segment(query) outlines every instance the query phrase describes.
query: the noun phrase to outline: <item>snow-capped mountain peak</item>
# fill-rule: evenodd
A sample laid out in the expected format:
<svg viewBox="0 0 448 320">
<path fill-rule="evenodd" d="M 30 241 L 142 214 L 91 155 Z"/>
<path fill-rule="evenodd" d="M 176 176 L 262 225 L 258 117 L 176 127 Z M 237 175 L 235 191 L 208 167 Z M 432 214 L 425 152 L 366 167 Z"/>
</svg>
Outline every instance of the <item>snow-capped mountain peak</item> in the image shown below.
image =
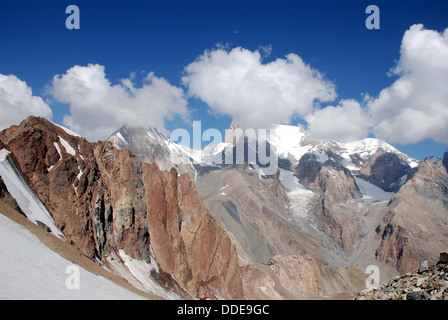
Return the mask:
<svg viewBox="0 0 448 320">
<path fill-rule="evenodd" d="M 361 140 L 345 143 L 338 143 L 341 148 L 341 156 L 347 159 L 356 154 L 363 158 L 369 157 L 374 155 L 379 150 L 383 150 L 384 152 L 396 154 L 399 158 L 406 162 L 411 168 L 418 167 L 419 161 L 401 152 L 391 145 L 379 139 L 371 138 L 366 138 Z"/>
<path fill-rule="evenodd" d="M 407 172 L 418 165 L 419 161 L 404 154 L 391 145 L 379 139 L 367 138 L 357 141 L 341 143 L 336 141 L 316 140 L 312 139 L 311 135 L 300 125 L 276 125 L 266 131 L 248 130 L 242 129 L 238 122 L 234 121 L 227 133 L 223 142 L 198 150 L 172 141 L 164 134 L 155 128 L 137 128 L 123 127 L 108 139 L 118 148 L 129 148 L 144 160 L 150 162 L 156 162 L 163 169 L 167 170 L 174 167 L 181 173 L 187 172 L 196 181 L 198 173 L 197 169 L 201 167 L 218 167 L 230 164 L 229 162 L 239 150 L 237 146 L 239 141 L 240 147 L 246 136 L 252 139 L 245 147 L 244 156 L 240 155 L 239 160 L 243 159 L 254 166 L 260 176 L 266 176 L 266 171 L 256 163 L 260 155 L 273 154 L 276 159 L 287 159 L 290 163 L 289 170 L 298 166 L 303 156 L 308 155 L 307 159 L 314 159 L 322 164 L 329 161 L 334 165 L 347 169 L 355 175 L 368 180 L 370 167 L 379 159 L 388 155 L 395 158 L 401 175 L 387 184 L 385 191 L 395 190 L 405 182 Z M 256 160 L 247 158 L 254 150 L 257 156 Z M 256 138 L 255 143 L 252 138 L 254 134 Z M 273 175 L 277 170 L 270 170 Z"/>
</svg>

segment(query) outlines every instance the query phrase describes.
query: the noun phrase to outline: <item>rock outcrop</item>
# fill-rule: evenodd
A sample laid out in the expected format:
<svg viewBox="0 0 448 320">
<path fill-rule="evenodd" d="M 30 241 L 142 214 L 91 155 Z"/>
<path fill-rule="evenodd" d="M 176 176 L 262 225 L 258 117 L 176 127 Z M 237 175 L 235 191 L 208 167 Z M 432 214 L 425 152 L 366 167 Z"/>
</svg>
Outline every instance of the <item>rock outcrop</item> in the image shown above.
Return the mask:
<svg viewBox="0 0 448 320">
<path fill-rule="evenodd" d="M 421 268 L 417 271 L 407 273 L 401 276 L 397 276 L 388 282 L 382 285 L 378 288 L 367 289 L 358 294 L 355 300 L 448 300 L 448 266 L 445 264 L 438 264 Z"/>
<path fill-rule="evenodd" d="M 25 215 L 18 205 L 16 200 L 12 197 L 8 191 L 6 186 L 4 183 L 3 179 L 0 176 L 0 200 L 1 200 L 10 207 L 23 215 Z"/>
<path fill-rule="evenodd" d="M 315 153 L 308 153 L 303 155 L 295 169 L 294 175 L 297 177 L 300 184 L 319 195 L 318 200 L 315 206 L 316 219 L 320 227 L 329 235 L 346 251 L 351 252 L 355 244 L 361 236 L 359 229 L 359 220 L 357 216 L 352 214 L 355 209 L 353 199 L 363 197 L 359 191 L 354 177 L 349 170 L 343 167 L 336 159 L 338 159 L 337 155 L 321 151 L 319 159 Z"/>
<path fill-rule="evenodd" d="M 376 152 L 370 160 L 363 162 L 360 177 L 379 187 L 386 192 L 397 192 L 406 179 L 407 174 L 411 171 L 411 167 L 403 160 L 399 158 L 396 154 L 389 152 Z"/>
<path fill-rule="evenodd" d="M 438 264 L 448 264 L 448 250 L 441 252 L 440 255 L 439 259 Z"/>
<path fill-rule="evenodd" d="M 442 162 L 446 170 L 448 171 L 448 151 L 446 151 L 443 156 Z"/>
<path fill-rule="evenodd" d="M 18 126 L 14 126 L 0 133 L 0 145 L 12 153 L 27 181 L 51 214 L 58 228 L 64 233 L 66 240 L 80 249 L 86 256 L 99 259 L 106 264 L 109 256 L 122 252 L 133 259 L 158 266 L 157 274 L 147 274 L 170 290 L 174 290 L 182 297 L 198 297 L 207 296 L 234 299 L 243 297 L 242 279 L 239 273 L 238 258 L 235 247 L 226 233 L 209 213 L 196 192 L 194 184 L 186 174 L 179 176 L 176 170 L 161 171 L 156 164 L 141 163 L 129 150 L 118 150 L 109 142 L 91 143 L 41 118 L 29 117 Z"/>
<path fill-rule="evenodd" d="M 429 158 L 423 161 L 413 175 L 413 177 L 404 184 L 399 191 L 391 200 L 386 209 L 387 211 L 377 229 L 378 234 L 382 240 L 376 252 L 377 259 L 395 267 L 401 273 L 409 272 L 417 268 L 423 260 L 427 260 L 431 263 L 436 263 L 439 252 L 448 246 L 448 240 L 446 236 L 448 228 L 448 222 L 446 218 L 448 214 L 448 175 L 440 159 Z"/>
<path fill-rule="evenodd" d="M 320 279 L 319 268 L 313 258 L 308 255 L 302 256 L 282 256 L 278 255 L 271 258 L 267 264 L 259 265 L 249 265 L 242 267 L 243 280 L 245 287 L 245 292 L 248 297 L 252 299 L 319 299 L 326 293 Z"/>
<path fill-rule="evenodd" d="M 248 265 L 241 267 L 241 272 L 246 296 L 250 299 L 311 299 L 315 300 L 330 299 L 346 299 L 353 298 L 360 289 L 365 288 L 365 283 L 366 275 L 362 273 L 359 269 L 352 267 L 342 268 L 319 264 L 309 255 L 297 256 L 295 255 L 289 256 L 278 255 L 273 257 L 265 264 L 258 264 Z"/>
</svg>

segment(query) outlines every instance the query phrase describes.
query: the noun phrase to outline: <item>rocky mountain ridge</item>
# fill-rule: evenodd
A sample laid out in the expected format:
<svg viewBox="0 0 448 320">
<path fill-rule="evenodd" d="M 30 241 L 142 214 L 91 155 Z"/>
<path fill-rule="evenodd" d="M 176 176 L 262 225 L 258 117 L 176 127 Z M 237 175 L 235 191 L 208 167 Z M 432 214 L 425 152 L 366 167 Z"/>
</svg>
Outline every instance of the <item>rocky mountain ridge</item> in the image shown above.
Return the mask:
<svg viewBox="0 0 448 320">
<path fill-rule="evenodd" d="M 131 278 L 142 268 L 147 271 L 135 279 L 147 291 L 168 298 L 186 298 L 207 296 L 234 299 L 244 297 L 236 250 L 226 233 L 216 222 L 202 203 L 188 174 L 179 176 L 175 170 L 161 171 L 156 164 L 141 163 L 127 150 L 118 150 L 109 142 L 91 143 L 82 138 L 70 134 L 63 129 L 42 118 L 29 117 L 19 125 L 0 132 L 0 148 L 10 151 L 26 180 L 49 211 L 56 225 L 69 243 L 79 248 L 86 256 L 100 260 L 103 264 L 126 278 Z"/>
<path fill-rule="evenodd" d="M 248 265 L 247 270 L 257 265 L 256 270 L 263 270 L 274 255 L 301 256 L 310 255 L 319 266 L 334 268 L 355 266 L 361 270 L 372 264 L 380 266 L 383 282 L 399 274 L 410 271 L 424 259 L 434 260 L 440 250 L 448 246 L 446 218 L 447 209 L 443 204 L 448 202 L 443 190 L 447 185 L 447 173 L 437 160 L 418 161 L 402 153 L 390 145 L 377 139 L 369 139 L 348 143 L 341 143 L 333 141 L 314 141 L 303 128 L 291 126 L 274 126 L 264 142 L 255 144 L 243 139 L 245 134 L 238 122 L 233 122 L 222 144 L 205 150 L 206 159 L 223 159 L 227 153 L 235 152 L 238 144 L 245 144 L 244 165 L 208 165 L 199 161 L 192 162 L 194 150 L 189 150 L 181 156 L 193 170 L 188 172 L 194 177 L 199 194 L 210 211 L 226 230 L 236 245 L 242 266 Z M 278 169 L 276 174 L 266 176 L 258 165 L 248 160 L 247 153 L 252 145 L 260 152 L 270 147 L 278 156 Z M 137 148 L 144 148 L 151 136 L 146 134 L 143 140 L 133 140 L 132 129 L 126 128 L 128 136 L 121 136 L 127 143 L 126 148 L 137 150 L 136 155 L 150 162 Z M 333 272 L 324 273 L 321 277 L 337 278 Z M 166 151 L 166 159 L 171 155 L 169 147 Z M 114 134 L 109 140 L 118 141 Z M 151 154 L 151 146 L 145 152 Z"/>
</svg>

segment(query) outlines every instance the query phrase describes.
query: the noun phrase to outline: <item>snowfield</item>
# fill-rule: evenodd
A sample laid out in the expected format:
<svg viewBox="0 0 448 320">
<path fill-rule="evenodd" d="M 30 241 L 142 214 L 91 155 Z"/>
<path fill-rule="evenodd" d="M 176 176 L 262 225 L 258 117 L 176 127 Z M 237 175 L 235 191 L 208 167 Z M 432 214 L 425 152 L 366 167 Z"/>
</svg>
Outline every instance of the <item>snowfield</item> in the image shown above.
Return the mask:
<svg viewBox="0 0 448 320">
<path fill-rule="evenodd" d="M 0 299 L 41 300 L 88 300 L 104 300 L 143 299 L 145 298 L 128 290 L 104 278 L 73 264 L 48 248 L 35 236 L 25 228 L 1 214 L 0 215 Z"/>
<path fill-rule="evenodd" d="M 379 202 L 388 201 L 393 197 L 395 193 L 391 192 L 387 192 L 367 181 L 358 177 L 354 177 L 360 191 L 363 195 L 362 200 L 370 202 Z"/>
<path fill-rule="evenodd" d="M 50 214 L 32 189 L 28 185 L 13 162 L 9 160 L 9 156 L 10 152 L 3 148 L 0 152 L 0 174 L 10 194 L 14 197 L 22 211 L 26 214 L 27 218 L 36 224 L 38 220 L 50 228 L 52 233 L 60 238 L 63 236 L 62 232 L 56 226 Z"/>
</svg>

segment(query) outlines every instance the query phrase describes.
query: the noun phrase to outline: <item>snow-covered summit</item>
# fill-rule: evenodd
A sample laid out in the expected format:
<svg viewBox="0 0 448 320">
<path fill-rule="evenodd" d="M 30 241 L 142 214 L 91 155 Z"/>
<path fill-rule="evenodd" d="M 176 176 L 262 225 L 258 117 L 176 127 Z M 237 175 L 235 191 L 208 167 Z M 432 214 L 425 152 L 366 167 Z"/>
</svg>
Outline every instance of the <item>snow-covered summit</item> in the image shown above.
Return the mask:
<svg viewBox="0 0 448 320">
<path fill-rule="evenodd" d="M 345 158 L 350 158 L 350 156 L 357 154 L 359 157 L 364 158 L 372 156 L 379 150 L 383 150 L 385 152 L 396 154 L 399 158 L 406 162 L 411 168 L 418 166 L 418 161 L 401 152 L 391 145 L 379 139 L 373 138 L 366 138 L 361 140 L 345 143 L 338 143 L 341 148 L 341 156 Z"/>
<path fill-rule="evenodd" d="M 330 140 L 316 140 L 300 125 L 275 125 L 267 130 L 253 130 L 241 128 L 235 120 L 227 132 L 223 142 L 198 150 L 188 146 L 188 142 L 175 143 L 157 129 L 147 128 L 133 128 L 123 127 L 108 139 L 118 148 L 129 148 L 147 162 L 155 162 L 163 169 L 176 168 L 180 174 L 187 172 L 193 180 L 197 181 L 200 169 L 214 167 L 216 171 L 222 166 L 230 164 L 228 160 L 235 159 L 239 165 L 243 159 L 253 166 L 260 177 L 267 175 L 263 167 L 257 162 L 261 157 L 269 155 L 269 160 L 276 159 L 274 170 L 270 170 L 268 175 L 276 174 L 277 169 L 295 170 L 298 166 L 302 159 L 317 161 L 321 166 L 328 165 L 349 170 L 353 175 L 369 181 L 386 192 L 397 191 L 406 181 L 409 170 L 419 165 L 419 161 L 408 156 L 389 144 L 379 139 L 367 138 L 358 141 L 346 142 L 341 142 Z M 387 172 L 388 178 L 381 177 L 376 174 L 370 176 L 373 166 L 385 166 L 385 162 L 394 163 L 394 167 Z M 248 137 L 247 144 L 241 149 L 245 137 Z M 255 161 L 249 157 L 255 153 L 257 158 Z M 379 198 L 388 198 L 390 194 L 384 194 Z M 237 154 L 244 149 L 244 155 Z M 287 160 L 281 163 L 279 159 Z"/>
<path fill-rule="evenodd" d="M 255 133 L 258 141 L 257 152 L 268 154 L 266 147 L 270 147 L 270 151 L 280 158 L 290 160 L 295 167 L 305 154 L 312 154 L 319 162 L 324 163 L 328 160 L 338 162 L 344 167 L 350 170 L 359 170 L 362 162 L 372 158 L 376 154 L 392 153 L 397 156 L 407 165 L 412 168 L 418 166 L 419 161 L 408 156 L 389 144 L 379 139 L 367 138 L 358 141 L 344 142 L 321 140 L 314 140 L 302 125 L 275 125 L 270 129 L 266 130 L 266 136 L 261 135 L 257 130 L 248 131 L 239 127 L 234 121 L 223 142 L 198 150 L 188 146 L 188 142 L 182 141 L 175 143 L 163 133 L 153 128 L 135 128 L 123 127 L 112 135 L 109 139 L 117 148 L 129 148 L 136 152 L 148 162 L 157 162 L 161 168 L 166 169 L 174 167 L 179 171 L 193 173 L 196 181 L 197 171 L 196 166 L 214 166 L 223 164 L 223 155 L 235 152 L 236 141 L 230 144 L 229 131 L 240 130 L 234 133 L 233 138 L 242 139 L 247 132 Z M 339 160 L 334 159 L 333 156 L 338 156 Z M 255 143 L 248 147 L 254 148 Z"/>
<path fill-rule="evenodd" d="M 324 154 L 332 153 L 338 155 L 347 161 L 344 162 L 349 169 L 357 167 L 358 164 L 352 161 L 353 157 L 363 160 L 373 156 L 377 152 L 381 151 L 385 153 L 392 153 L 396 155 L 408 165 L 412 168 L 418 166 L 419 161 L 408 156 L 401 152 L 391 145 L 379 139 L 373 138 L 366 138 L 361 140 L 349 142 L 344 142 L 321 140 L 314 140 L 311 136 L 302 126 L 282 125 L 276 125 L 270 130 L 270 134 L 268 140 L 278 156 L 282 158 L 293 158 L 296 162 L 300 161 L 301 157 L 308 153 L 315 154 L 318 160 L 324 162 L 330 158 Z"/>
<path fill-rule="evenodd" d="M 282 125 L 278 125 L 271 129 L 270 132 L 269 139 L 268 140 L 275 149 L 278 156 L 285 158 L 289 155 L 292 155 L 295 159 L 299 160 L 303 155 L 311 150 L 312 146 L 306 143 L 306 140 L 310 135 L 305 131 L 303 127 L 298 126 Z"/>
</svg>

